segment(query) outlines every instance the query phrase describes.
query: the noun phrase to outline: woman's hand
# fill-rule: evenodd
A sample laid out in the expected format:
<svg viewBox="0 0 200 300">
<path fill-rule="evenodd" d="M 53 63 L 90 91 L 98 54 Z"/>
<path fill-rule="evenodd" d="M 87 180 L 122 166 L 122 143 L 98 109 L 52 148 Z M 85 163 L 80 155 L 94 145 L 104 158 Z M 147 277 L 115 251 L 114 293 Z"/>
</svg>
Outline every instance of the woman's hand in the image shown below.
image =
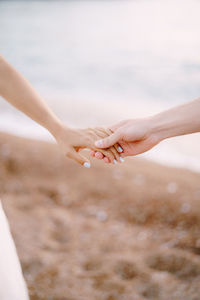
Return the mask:
<svg viewBox="0 0 200 300">
<path fill-rule="evenodd" d="M 114 147 L 108 150 L 99 149 L 93 145 L 100 138 L 107 136 L 102 129 L 101 133 L 94 129 L 77 130 L 68 128 L 64 125 L 47 105 L 41 97 L 24 77 L 3 58 L 0 55 L 0 95 L 19 110 L 24 113 L 39 124 L 48 130 L 55 138 L 64 154 L 68 157 L 87 167 L 91 166 L 89 160 L 77 153 L 84 148 L 89 148 L 100 152 L 102 155 L 107 157 L 108 162 L 116 162 L 118 159 L 118 154 Z"/>
<path fill-rule="evenodd" d="M 90 167 L 90 161 L 85 157 L 78 152 L 83 149 L 88 148 L 96 152 L 101 153 L 102 156 L 107 158 L 107 162 L 115 163 L 120 160 L 120 157 L 114 146 L 105 150 L 94 146 L 94 143 L 100 138 L 104 137 L 108 137 L 109 135 L 103 128 L 99 128 L 77 129 L 73 129 L 69 128 L 64 125 L 61 125 L 54 135 L 55 138 L 63 154 L 69 158 L 88 168 Z"/>
</svg>

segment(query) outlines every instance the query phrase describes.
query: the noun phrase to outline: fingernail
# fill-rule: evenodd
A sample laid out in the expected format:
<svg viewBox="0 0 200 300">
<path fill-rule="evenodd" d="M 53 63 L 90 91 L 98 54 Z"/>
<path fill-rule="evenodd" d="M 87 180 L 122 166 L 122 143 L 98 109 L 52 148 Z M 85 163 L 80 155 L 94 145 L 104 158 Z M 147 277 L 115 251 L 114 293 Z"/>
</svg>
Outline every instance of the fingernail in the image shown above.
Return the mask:
<svg viewBox="0 0 200 300">
<path fill-rule="evenodd" d="M 121 157 L 119 158 L 121 162 L 124 162 L 124 159 Z"/>
<path fill-rule="evenodd" d="M 113 162 L 116 166 L 117 163 L 117 160 L 114 159 Z"/>
<path fill-rule="evenodd" d="M 123 150 L 119 145 L 118 150 L 118 152 L 121 153 L 123 152 Z"/>
<path fill-rule="evenodd" d="M 90 163 L 86 162 L 84 163 L 84 167 L 89 168 L 90 168 L 91 164 L 90 166 Z"/>
<path fill-rule="evenodd" d="M 97 147 L 101 147 L 102 145 L 102 140 L 98 140 L 100 141 L 96 141 L 95 144 Z"/>
</svg>

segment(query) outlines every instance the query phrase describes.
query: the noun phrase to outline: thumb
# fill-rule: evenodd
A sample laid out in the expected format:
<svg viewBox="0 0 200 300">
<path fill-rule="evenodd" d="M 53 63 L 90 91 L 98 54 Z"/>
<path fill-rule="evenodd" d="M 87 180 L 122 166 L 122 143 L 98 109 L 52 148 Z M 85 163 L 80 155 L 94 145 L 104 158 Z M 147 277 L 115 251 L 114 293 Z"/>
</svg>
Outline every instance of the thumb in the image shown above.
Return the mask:
<svg viewBox="0 0 200 300">
<path fill-rule="evenodd" d="M 73 149 L 68 152 L 66 154 L 67 157 L 75 161 L 83 166 L 87 168 L 90 168 L 91 164 L 90 166 L 90 161 L 81 155 Z"/>
<path fill-rule="evenodd" d="M 105 138 L 97 141 L 95 142 L 95 146 L 99 148 L 108 148 L 112 146 L 117 143 L 120 138 L 120 136 L 119 132 L 116 131 L 116 132 Z"/>
</svg>

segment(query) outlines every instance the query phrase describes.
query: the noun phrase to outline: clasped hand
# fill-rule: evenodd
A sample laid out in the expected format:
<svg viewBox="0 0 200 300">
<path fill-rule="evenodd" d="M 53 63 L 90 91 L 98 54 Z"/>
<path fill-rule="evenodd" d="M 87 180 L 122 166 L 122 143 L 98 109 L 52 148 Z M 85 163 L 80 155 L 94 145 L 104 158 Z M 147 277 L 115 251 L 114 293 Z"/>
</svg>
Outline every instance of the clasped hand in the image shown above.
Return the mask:
<svg viewBox="0 0 200 300">
<path fill-rule="evenodd" d="M 150 118 L 144 119 L 126 120 L 111 126 L 108 128 L 100 127 L 96 128 L 78 129 L 72 129 L 64 126 L 55 137 L 62 151 L 67 157 L 72 159 L 88 168 L 90 167 L 90 162 L 87 158 L 80 154 L 81 150 L 86 148 L 91 150 L 90 155 L 98 159 L 102 159 L 107 163 L 111 163 L 115 164 L 123 162 L 123 158 L 127 156 L 134 156 L 140 154 L 149 150 L 161 141 L 159 134 L 154 132 L 152 127 Z"/>
</svg>

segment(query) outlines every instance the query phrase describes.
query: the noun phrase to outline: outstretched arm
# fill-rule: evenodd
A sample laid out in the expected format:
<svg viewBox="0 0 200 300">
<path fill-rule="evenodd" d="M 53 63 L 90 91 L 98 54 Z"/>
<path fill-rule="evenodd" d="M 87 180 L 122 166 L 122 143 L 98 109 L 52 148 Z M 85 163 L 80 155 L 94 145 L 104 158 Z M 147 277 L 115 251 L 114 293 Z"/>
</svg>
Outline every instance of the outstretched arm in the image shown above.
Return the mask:
<svg viewBox="0 0 200 300">
<path fill-rule="evenodd" d="M 177 107 L 168 110 L 156 115 L 152 119 L 152 132 L 156 133 L 159 139 L 163 140 L 167 138 L 189 134 L 193 133 L 200 132 L 200 97 L 198 99 Z"/>
<path fill-rule="evenodd" d="M 7 62 L 4 58 L 0 56 L 0 95 L 18 109 L 23 112 L 27 115 L 32 119 L 44 127 L 48 130 L 54 135 L 60 130 L 61 123 L 59 120 L 33 88 L 25 78 Z"/>
<path fill-rule="evenodd" d="M 110 127 L 113 132 L 110 136 L 104 139 L 98 141 L 94 144 L 100 148 L 107 148 L 113 145 L 118 142 L 121 146 L 123 148 L 123 152 L 122 156 L 131 156 L 146 152 L 163 140 L 169 138 L 177 136 L 200 132 L 200 99 L 198 99 L 183 105 L 167 110 L 149 118 L 128 120 L 121 122 Z M 103 158 L 103 154 L 97 153 L 95 155 L 99 158 Z M 91 154 L 94 156 L 94 152 Z"/>
<path fill-rule="evenodd" d="M 77 130 L 69 128 L 62 123 L 50 109 L 42 98 L 37 93 L 26 79 L 1 56 L 0 57 L 0 95 L 17 108 L 49 131 L 55 138 L 64 154 L 68 157 L 73 159 L 84 166 L 89 167 L 90 163 L 87 159 L 79 154 L 78 151 L 83 148 L 95 149 L 94 143 L 100 136 L 97 135 L 94 130 L 90 129 Z M 110 161 L 113 161 L 115 157 L 111 151 L 105 151 L 104 154 L 108 157 Z"/>
</svg>

